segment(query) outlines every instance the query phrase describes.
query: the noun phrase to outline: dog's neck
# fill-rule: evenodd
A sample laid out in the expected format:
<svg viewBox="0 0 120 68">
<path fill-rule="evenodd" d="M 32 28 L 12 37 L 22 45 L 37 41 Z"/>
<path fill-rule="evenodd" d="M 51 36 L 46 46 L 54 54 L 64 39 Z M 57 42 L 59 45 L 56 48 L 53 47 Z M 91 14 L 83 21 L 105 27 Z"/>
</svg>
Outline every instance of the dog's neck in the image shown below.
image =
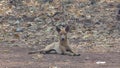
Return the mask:
<svg viewBox="0 0 120 68">
<path fill-rule="evenodd" d="M 68 45 L 68 39 L 63 40 L 65 41 L 60 40 L 59 43 L 60 45 L 64 46 Z"/>
</svg>

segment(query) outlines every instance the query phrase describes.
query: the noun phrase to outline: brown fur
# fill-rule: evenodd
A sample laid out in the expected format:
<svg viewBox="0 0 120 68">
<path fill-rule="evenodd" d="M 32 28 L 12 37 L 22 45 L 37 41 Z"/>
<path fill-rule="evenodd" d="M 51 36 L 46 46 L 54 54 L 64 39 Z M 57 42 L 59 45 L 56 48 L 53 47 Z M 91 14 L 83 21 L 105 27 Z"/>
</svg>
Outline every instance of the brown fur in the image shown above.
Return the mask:
<svg viewBox="0 0 120 68">
<path fill-rule="evenodd" d="M 56 29 L 58 33 L 59 39 L 59 44 L 58 42 L 54 43 L 51 44 L 47 46 L 43 49 L 42 49 L 39 51 L 29 52 L 29 54 L 39 53 L 46 54 L 51 53 L 49 52 L 54 51 L 54 53 L 65 55 L 78 56 L 81 54 L 77 54 L 74 52 L 72 50 L 68 44 L 67 34 L 69 30 L 69 26 L 65 26 L 61 28 L 60 29 L 57 25 Z"/>
</svg>

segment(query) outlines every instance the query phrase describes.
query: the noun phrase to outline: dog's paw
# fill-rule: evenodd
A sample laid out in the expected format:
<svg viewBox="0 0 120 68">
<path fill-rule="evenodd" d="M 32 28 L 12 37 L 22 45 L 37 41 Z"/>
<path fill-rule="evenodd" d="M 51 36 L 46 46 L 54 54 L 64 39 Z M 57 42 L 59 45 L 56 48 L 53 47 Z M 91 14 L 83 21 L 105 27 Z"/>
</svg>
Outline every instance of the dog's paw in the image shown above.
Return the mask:
<svg viewBox="0 0 120 68">
<path fill-rule="evenodd" d="M 74 54 L 74 56 L 80 56 L 80 54 Z"/>
</svg>

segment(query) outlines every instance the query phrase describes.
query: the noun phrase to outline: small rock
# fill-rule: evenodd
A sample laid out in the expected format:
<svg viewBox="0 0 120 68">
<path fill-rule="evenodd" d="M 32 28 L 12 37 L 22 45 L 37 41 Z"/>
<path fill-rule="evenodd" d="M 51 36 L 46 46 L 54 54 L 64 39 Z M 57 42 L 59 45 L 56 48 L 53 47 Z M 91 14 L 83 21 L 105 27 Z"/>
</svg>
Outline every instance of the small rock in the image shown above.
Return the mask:
<svg viewBox="0 0 120 68">
<path fill-rule="evenodd" d="M 83 21 L 83 27 L 88 28 L 93 27 L 93 25 L 92 21 L 88 19 L 88 20 Z"/>
<path fill-rule="evenodd" d="M 50 3 L 54 1 L 52 0 L 42 0 L 42 2 L 47 3 L 45 2 L 50 2 Z"/>
<path fill-rule="evenodd" d="M 119 22 L 120 18 L 120 9 L 119 9 L 117 14 L 116 18 Z"/>
<path fill-rule="evenodd" d="M 96 0 L 91 0 L 90 3 L 92 5 L 96 4 Z"/>
<path fill-rule="evenodd" d="M 31 24 L 27 24 L 26 27 L 28 27 L 33 26 Z"/>
<path fill-rule="evenodd" d="M 79 7 L 82 8 L 86 6 L 84 3 L 79 3 Z"/>
<path fill-rule="evenodd" d="M 85 60 L 89 60 L 91 58 L 87 57 L 86 56 Z"/>
<path fill-rule="evenodd" d="M 20 22 L 18 19 L 15 23 L 15 24 L 19 24 Z"/>
<path fill-rule="evenodd" d="M 18 28 L 17 27 L 16 32 L 23 32 L 23 28 Z"/>
<path fill-rule="evenodd" d="M 120 4 L 119 5 L 118 3 L 117 8 L 120 8 Z"/>
<path fill-rule="evenodd" d="M 74 0 L 66 0 L 62 3 L 67 4 L 69 4 L 73 3 Z"/>
<path fill-rule="evenodd" d="M 103 61 L 97 61 L 96 64 L 105 64 L 107 62 Z"/>
<path fill-rule="evenodd" d="M 86 19 L 91 19 L 91 15 L 86 15 Z"/>
<path fill-rule="evenodd" d="M 120 14 L 120 10 L 119 8 L 118 14 Z"/>
<path fill-rule="evenodd" d="M 38 22 L 42 24 L 43 23 L 43 19 L 42 19 L 38 17 L 33 20 L 36 22 Z"/>
</svg>

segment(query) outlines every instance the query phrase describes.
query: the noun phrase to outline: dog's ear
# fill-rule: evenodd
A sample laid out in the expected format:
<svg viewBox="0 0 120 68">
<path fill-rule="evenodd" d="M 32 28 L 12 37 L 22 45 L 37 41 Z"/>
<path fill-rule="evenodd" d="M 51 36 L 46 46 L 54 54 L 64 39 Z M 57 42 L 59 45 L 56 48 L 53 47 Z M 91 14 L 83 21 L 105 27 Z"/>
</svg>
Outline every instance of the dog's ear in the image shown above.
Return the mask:
<svg viewBox="0 0 120 68">
<path fill-rule="evenodd" d="M 59 32 L 62 30 L 57 26 L 56 27 L 56 31 Z"/>
<path fill-rule="evenodd" d="M 68 30 L 70 29 L 68 25 L 67 25 L 65 29 L 66 32 L 70 31 Z"/>
</svg>

